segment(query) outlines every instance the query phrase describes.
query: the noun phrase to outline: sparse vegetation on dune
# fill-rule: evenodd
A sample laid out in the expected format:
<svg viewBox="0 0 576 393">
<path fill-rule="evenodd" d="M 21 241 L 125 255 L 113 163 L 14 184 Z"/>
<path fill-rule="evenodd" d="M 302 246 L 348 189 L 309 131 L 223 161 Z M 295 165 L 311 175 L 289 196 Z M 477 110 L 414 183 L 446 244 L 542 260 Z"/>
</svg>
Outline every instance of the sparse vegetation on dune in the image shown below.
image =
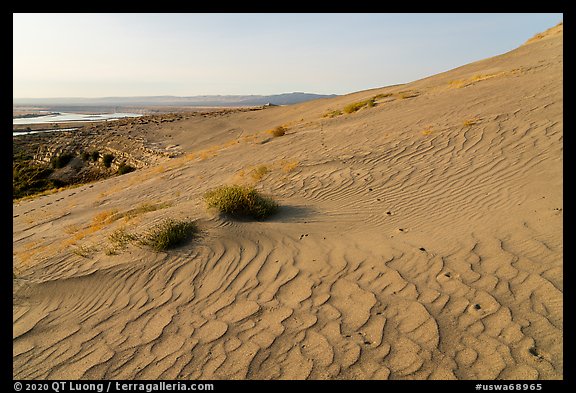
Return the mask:
<svg viewBox="0 0 576 393">
<path fill-rule="evenodd" d="M 404 99 L 413 98 L 419 96 L 420 94 L 419 92 L 411 90 L 407 90 L 409 91 L 403 91 L 398 93 L 398 98 L 400 99 Z"/>
<path fill-rule="evenodd" d="M 344 113 L 340 110 L 330 110 L 324 114 L 323 117 L 326 118 L 333 118 L 341 115 Z"/>
<path fill-rule="evenodd" d="M 196 234 L 198 230 L 195 222 L 186 220 L 179 221 L 181 220 L 166 219 L 166 220 L 155 226 L 151 230 L 144 238 L 140 240 L 141 244 L 146 245 L 157 251 L 162 251 L 176 247 L 189 240 Z"/>
<path fill-rule="evenodd" d="M 261 166 L 256 167 L 251 173 L 252 178 L 256 181 L 258 181 L 262 179 L 266 174 L 270 172 L 269 168 L 268 167 L 264 165 L 259 165 Z"/>
<path fill-rule="evenodd" d="M 466 127 L 468 127 L 476 124 L 481 121 L 480 120 L 479 118 L 468 118 L 470 119 L 466 119 L 463 123 L 463 126 Z"/>
<path fill-rule="evenodd" d="M 287 130 L 287 128 L 283 126 L 278 126 L 273 129 L 269 130 L 268 129 L 268 133 L 276 137 L 284 136 L 286 134 Z"/>
<path fill-rule="evenodd" d="M 57 169 L 65 167 L 74 157 L 71 153 L 62 153 L 62 154 L 55 156 L 51 159 L 51 164 L 54 169 Z"/>
<path fill-rule="evenodd" d="M 348 114 L 354 113 L 355 112 L 367 106 L 368 107 L 372 107 L 375 105 L 375 101 L 374 97 L 369 99 L 349 104 L 343 108 L 343 111 Z"/>
<path fill-rule="evenodd" d="M 223 186 L 207 192 L 203 197 L 209 208 L 216 208 L 220 213 L 235 217 L 249 217 L 257 219 L 262 219 L 271 215 L 277 211 L 278 205 L 273 199 L 262 195 L 253 187 L 236 185 L 230 186 Z"/>
</svg>

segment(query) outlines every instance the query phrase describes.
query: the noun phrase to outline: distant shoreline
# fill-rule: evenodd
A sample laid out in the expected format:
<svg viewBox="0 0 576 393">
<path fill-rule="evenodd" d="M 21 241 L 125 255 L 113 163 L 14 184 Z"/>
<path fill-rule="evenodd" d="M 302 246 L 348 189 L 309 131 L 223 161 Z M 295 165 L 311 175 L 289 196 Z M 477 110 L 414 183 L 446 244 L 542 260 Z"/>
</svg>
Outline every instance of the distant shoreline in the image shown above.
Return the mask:
<svg viewBox="0 0 576 393">
<path fill-rule="evenodd" d="M 27 113 L 15 115 L 13 115 L 13 119 L 33 118 L 47 116 L 54 115 L 54 116 L 62 114 L 59 112 L 49 112 L 47 113 Z"/>
</svg>

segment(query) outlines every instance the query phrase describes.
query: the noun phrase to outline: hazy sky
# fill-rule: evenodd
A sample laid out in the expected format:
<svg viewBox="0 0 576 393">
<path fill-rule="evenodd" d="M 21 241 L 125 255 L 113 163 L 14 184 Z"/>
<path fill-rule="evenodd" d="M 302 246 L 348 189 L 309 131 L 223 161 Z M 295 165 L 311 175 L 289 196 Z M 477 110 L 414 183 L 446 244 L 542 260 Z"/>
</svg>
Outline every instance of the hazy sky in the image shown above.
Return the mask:
<svg viewBox="0 0 576 393">
<path fill-rule="evenodd" d="M 563 20 L 563 14 L 425 14 L 345 13 L 323 14 L 316 13 L 228 14 L 37 14 L 13 14 L 13 97 L 102 97 L 106 96 L 236 94 L 275 94 L 299 91 L 323 94 L 342 94 L 416 80 L 478 60 L 504 53 L 517 47 L 535 34 L 553 26 Z"/>
</svg>

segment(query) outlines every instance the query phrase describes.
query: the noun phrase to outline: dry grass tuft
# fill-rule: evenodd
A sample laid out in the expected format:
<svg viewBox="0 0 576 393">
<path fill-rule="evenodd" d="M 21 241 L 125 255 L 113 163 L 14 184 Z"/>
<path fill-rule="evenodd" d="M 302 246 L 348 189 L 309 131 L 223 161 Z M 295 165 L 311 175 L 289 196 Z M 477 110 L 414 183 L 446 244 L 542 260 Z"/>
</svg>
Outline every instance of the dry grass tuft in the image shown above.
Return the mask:
<svg viewBox="0 0 576 393">
<path fill-rule="evenodd" d="M 209 208 L 214 208 L 218 209 L 220 213 L 235 217 L 251 217 L 257 219 L 263 219 L 274 213 L 278 208 L 278 204 L 272 199 L 268 197 L 260 195 L 253 187 L 236 185 L 230 186 L 223 186 L 207 192 L 204 196 L 204 198 Z"/>
<path fill-rule="evenodd" d="M 260 165 L 252 170 L 251 173 L 252 179 L 256 181 L 260 181 L 266 174 L 270 172 L 270 170 L 267 166 L 263 165 Z"/>
<path fill-rule="evenodd" d="M 375 105 L 375 101 L 374 97 L 369 99 L 349 104 L 343 108 L 343 111 L 348 114 L 354 113 L 355 112 L 365 107 L 372 107 Z"/>
<path fill-rule="evenodd" d="M 463 122 L 463 126 L 466 127 L 468 127 L 476 124 L 480 122 L 480 119 L 478 118 L 469 118 Z"/>
<path fill-rule="evenodd" d="M 192 221 L 187 220 L 179 221 L 181 220 L 166 219 L 166 220 L 152 228 L 150 232 L 142 239 L 141 238 L 140 243 L 146 245 L 157 251 L 162 251 L 176 247 L 193 237 L 198 231 L 196 224 Z"/>
<path fill-rule="evenodd" d="M 267 132 L 275 137 L 278 137 L 283 136 L 286 134 L 287 130 L 287 128 L 283 126 L 278 126 L 273 129 L 267 131 Z"/>
</svg>

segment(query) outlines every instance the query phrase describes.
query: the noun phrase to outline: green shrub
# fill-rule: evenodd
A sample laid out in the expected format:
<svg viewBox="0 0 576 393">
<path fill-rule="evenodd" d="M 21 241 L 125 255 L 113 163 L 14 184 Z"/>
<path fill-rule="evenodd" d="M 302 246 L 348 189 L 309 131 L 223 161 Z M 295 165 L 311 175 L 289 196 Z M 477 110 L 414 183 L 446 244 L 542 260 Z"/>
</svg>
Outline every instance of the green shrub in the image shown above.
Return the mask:
<svg viewBox="0 0 576 393">
<path fill-rule="evenodd" d="M 115 157 L 111 154 L 104 154 L 103 159 L 103 163 L 105 167 L 109 168 L 111 165 L 111 164 Z"/>
<path fill-rule="evenodd" d="M 257 219 L 262 219 L 276 212 L 278 205 L 273 199 L 260 195 L 253 187 L 234 185 L 232 186 L 223 186 L 207 192 L 204 196 L 204 198 L 209 208 L 217 208 L 221 213 L 235 217 L 251 217 Z"/>
<path fill-rule="evenodd" d="M 31 162 L 19 162 L 14 164 L 13 165 L 13 198 L 16 199 L 26 196 L 32 195 L 58 186 L 54 184 L 54 180 L 47 179 L 53 171 L 52 168 L 35 164 Z"/>
<path fill-rule="evenodd" d="M 123 162 L 123 163 L 120 164 L 117 171 L 118 174 L 121 175 L 131 172 L 135 170 L 135 168 Z"/>
<path fill-rule="evenodd" d="M 167 219 L 153 228 L 151 231 L 141 242 L 157 251 L 161 251 L 175 247 L 192 238 L 197 232 L 197 228 L 195 223 L 191 221 L 182 221 Z"/>
<path fill-rule="evenodd" d="M 90 153 L 90 156 L 91 160 L 95 162 L 98 161 L 100 155 L 98 151 L 95 150 Z"/>
<path fill-rule="evenodd" d="M 51 163 L 52 167 L 55 169 L 62 168 L 68 164 L 74 157 L 71 153 L 63 153 L 57 156 L 53 157 L 52 156 Z"/>
</svg>

